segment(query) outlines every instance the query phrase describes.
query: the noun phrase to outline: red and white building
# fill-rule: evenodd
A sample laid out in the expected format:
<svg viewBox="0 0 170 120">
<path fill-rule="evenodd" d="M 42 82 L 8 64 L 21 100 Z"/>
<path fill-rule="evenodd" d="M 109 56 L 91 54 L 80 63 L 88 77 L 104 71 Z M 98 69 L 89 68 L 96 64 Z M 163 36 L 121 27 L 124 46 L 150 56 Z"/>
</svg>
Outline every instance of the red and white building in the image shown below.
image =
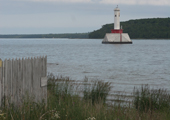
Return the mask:
<svg viewBox="0 0 170 120">
<path fill-rule="evenodd" d="M 132 44 L 132 42 L 128 34 L 129 33 L 123 33 L 123 29 L 120 28 L 120 8 L 119 10 L 118 5 L 114 10 L 114 29 L 111 30 L 111 33 L 106 33 L 106 34 L 102 42 L 102 43 L 107 44 Z"/>
</svg>

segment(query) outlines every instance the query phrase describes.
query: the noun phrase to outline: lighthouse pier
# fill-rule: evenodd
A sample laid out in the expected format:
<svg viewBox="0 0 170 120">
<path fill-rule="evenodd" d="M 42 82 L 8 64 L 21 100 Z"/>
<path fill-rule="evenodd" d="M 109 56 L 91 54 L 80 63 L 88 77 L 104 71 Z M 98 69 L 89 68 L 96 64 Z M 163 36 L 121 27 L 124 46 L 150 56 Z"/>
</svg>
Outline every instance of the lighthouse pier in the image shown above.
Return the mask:
<svg viewBox="0 0 170 120">
<path fill-rule="evenodd" d="M 128 34 L 126 33 L 120 33 L 122 34 L 118 33 L 106 33 L 106 34 L 102 42 L 104 44 L 132 44 L 132 41 L 130 39 Z"/>
</svg>

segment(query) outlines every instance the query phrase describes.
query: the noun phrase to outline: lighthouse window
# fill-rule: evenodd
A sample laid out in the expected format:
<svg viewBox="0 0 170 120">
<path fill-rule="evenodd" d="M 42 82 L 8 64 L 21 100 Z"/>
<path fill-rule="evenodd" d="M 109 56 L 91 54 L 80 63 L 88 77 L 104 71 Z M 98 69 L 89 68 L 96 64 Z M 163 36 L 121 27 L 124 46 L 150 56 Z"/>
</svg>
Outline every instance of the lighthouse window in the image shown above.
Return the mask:
<svg viewBox="0 0 170 120">
<path fill-rule="evenodd" d="M 117 17 L 116 14 L 115 17 Z"/>
</svg>

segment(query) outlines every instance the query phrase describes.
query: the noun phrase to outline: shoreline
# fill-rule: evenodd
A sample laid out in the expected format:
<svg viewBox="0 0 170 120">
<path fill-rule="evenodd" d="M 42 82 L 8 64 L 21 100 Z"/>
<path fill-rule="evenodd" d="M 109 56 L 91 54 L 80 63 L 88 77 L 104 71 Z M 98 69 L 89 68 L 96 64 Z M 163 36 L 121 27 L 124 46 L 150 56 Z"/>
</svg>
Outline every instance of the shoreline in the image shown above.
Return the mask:
<svg viewBox="0 0 170 120">
<path fill-rule="evenodd" d="M 5 38 L 1 37 L 3 38 L 0 37 L 0 39 L 100 39 L 98 40 L 102 39 L 101 40 L 104 38 L 28 38 L 30 37 L 26 38 L 25 37 L 15 38 L 16 37 L 11 38 L 3 37 Z M 170 38 L 146 38 L 148 39 L 144 38 L 134 38 L 130 40 L 170 40 Z"/>
</svg>

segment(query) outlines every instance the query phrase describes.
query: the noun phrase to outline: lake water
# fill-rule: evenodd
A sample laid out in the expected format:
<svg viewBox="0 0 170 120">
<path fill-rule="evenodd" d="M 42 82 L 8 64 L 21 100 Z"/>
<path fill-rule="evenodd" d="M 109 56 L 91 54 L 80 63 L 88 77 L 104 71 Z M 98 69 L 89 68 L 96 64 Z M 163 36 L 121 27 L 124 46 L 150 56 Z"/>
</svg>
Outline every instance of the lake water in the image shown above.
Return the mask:
<svg viewBox="0 0 170 120">
<path fill-rule="evenodd" d="M 75 80 L 82 80 L 83 82 L 85 76 L 91 79 L 96 79 L 108 81 L 113 82 L 114 90 L 121 91 L 132 92 L 134 86 L 138 86 L 142 84 L 148 84 L 157 88 L 165 88 L 170 90 L 170 40 L 132 40 L 134 44 L 126 44 L 122 45 L 116 44 L 101 44 L 102 39 L 0 39 L 0 57 L 3 61 L 6 58 L 16 58 L 27 57 L 40 56 L 47 55 L 48 61 L 48 72 L 58 75 L 67 76 Z"/>
</svg>

